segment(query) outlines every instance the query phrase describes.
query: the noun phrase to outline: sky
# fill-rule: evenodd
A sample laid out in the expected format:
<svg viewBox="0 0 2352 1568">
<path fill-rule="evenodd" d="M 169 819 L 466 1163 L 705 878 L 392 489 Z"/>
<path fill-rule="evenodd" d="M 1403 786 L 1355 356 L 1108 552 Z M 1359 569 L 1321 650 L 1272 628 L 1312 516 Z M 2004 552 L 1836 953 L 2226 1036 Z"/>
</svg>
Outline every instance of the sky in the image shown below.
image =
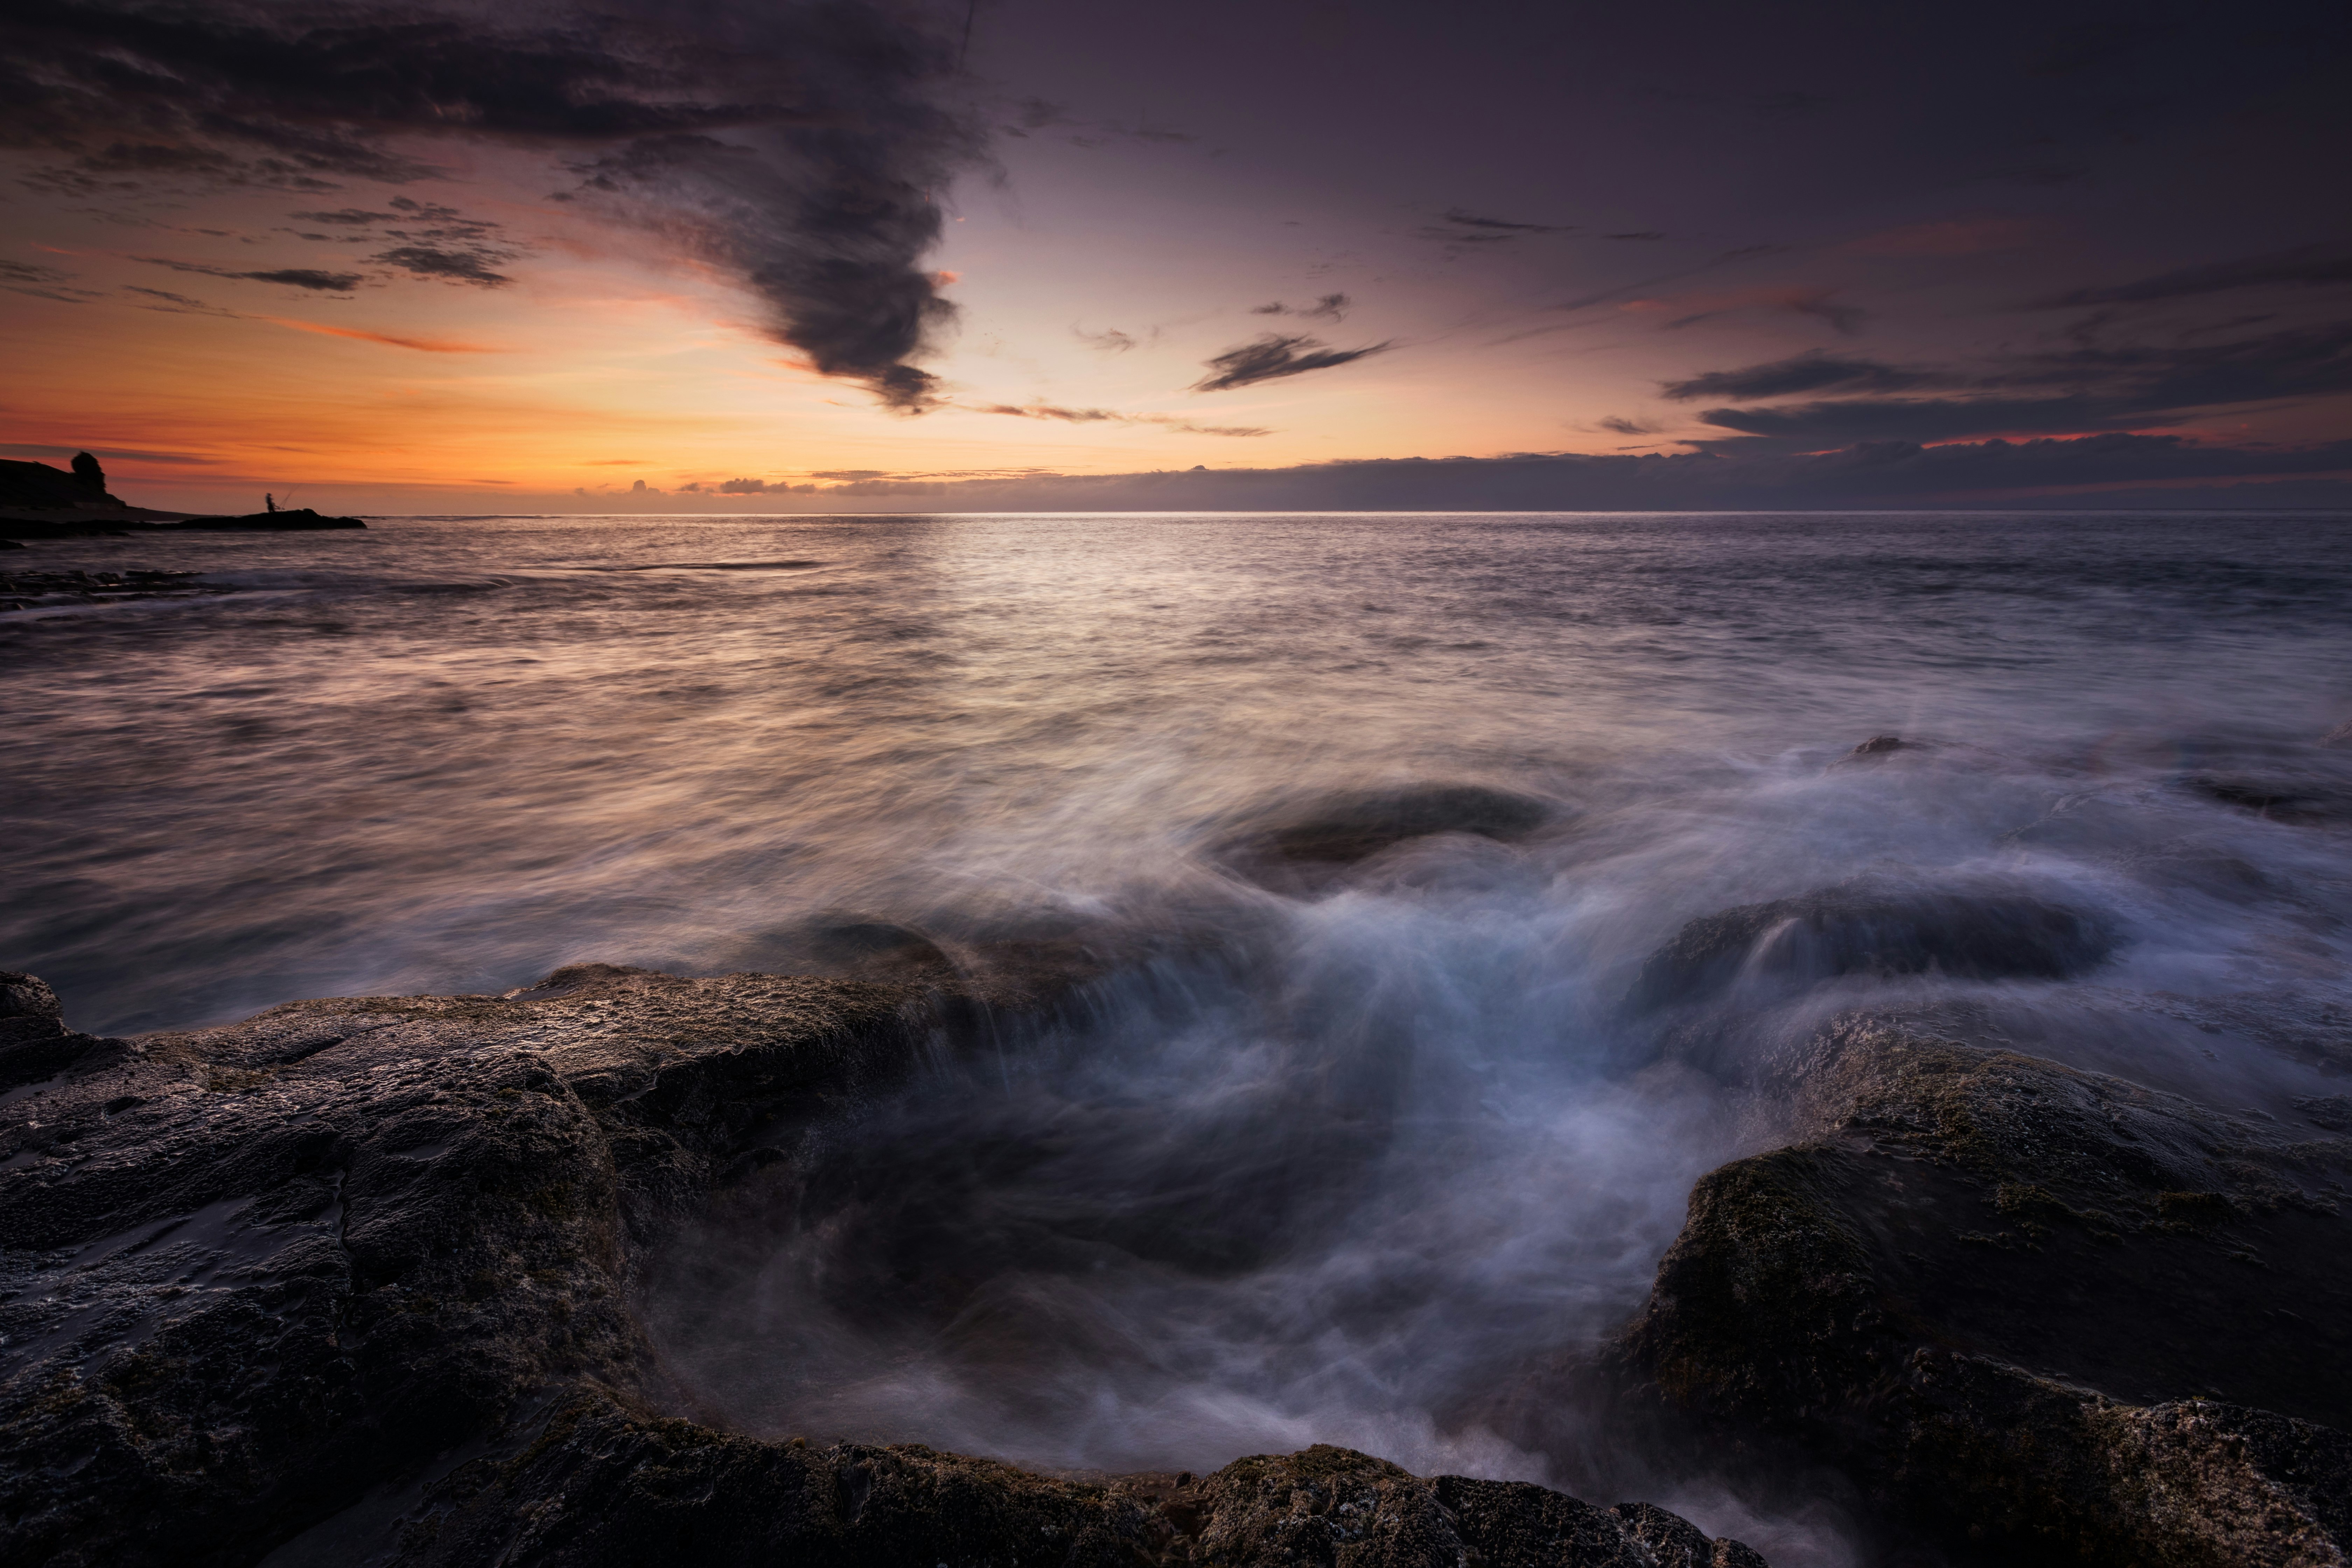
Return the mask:
<svg viewBox="0 0 2352 1568">
<path fill-rule="evenodd" d="M 2352 505 L 2352 12 L 2339 5 L 1552 5 L 921 3 L 157 5 L 17 0 L 0 25 L 0 332 L 10 346 L 0 457 L 101 456 L 116 494 L 157 508 L 292 504 L 375 512 L 1463 507 Z"/>
</svg>

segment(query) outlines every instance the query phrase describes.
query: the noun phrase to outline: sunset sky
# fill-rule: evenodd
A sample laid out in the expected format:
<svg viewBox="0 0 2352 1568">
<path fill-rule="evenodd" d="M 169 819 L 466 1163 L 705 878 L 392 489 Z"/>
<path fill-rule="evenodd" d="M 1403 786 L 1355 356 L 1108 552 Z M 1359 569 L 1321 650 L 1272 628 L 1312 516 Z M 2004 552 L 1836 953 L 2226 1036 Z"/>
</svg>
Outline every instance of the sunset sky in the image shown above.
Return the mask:
<svg viewBox="0 0 2352 1568">
<path fill-rule="evenodd" d="M 30 2 L 0 25 L 5 456 L 101 455 L 117 494 L 150 506 L 292 503 L 360 511 L 779 510 L 1142 504 L 1377 505 L 1383 460 L 1462 458 L 1396 504 L 1949 504 L 2031 495 L 2105 501 L 2189 488 L 2229 504 L 2344 504 L 2352 494 L 2352 87 L 2342 5 L 2051 5 L 1953 7 L 1685 5 L 1227 4 L 1150 8 L 1028 0 L 941 5 L 135 5 Z"/>
</svg>

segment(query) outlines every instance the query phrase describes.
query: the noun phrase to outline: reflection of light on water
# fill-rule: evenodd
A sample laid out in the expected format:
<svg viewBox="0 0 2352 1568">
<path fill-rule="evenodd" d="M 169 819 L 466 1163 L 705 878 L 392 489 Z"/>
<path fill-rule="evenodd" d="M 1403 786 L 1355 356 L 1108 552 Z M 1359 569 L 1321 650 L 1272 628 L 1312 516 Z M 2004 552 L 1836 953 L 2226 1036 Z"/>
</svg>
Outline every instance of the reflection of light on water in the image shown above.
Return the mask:
<svg viewBox="0 0 2352 1568">
<path fill-rule="evenodd" d="M 198 569 L 250 592 L 0 624 L 12 684 L 0 767 L 15 793 L 6 961 L 55 982 L 82 1026 L 183 1025 L 322 992 L 506 989 L 576 958 L 707 971 L 829 963 L 826 930 L 905 924 L 949 944 L 1114 931 L 1134 952 L 1219 950 L 1111 986 L 1086 1039 L 1032 1042 L 988 1091 L 879 1108 L 802 1171 L 813 1182 L 865 1149 L 1061 1148 L 1068 1180 L 931 1182 L 1012 1206 L 1091 1192 L 1099 1212 L 1038 1223 L 1045 1237 L 1159 1212 L 1187 1170 L 1214 1215 L 1263 1167 L 1289 1184 L 1259 1255 L 1217 1265 L 1111 1243 L 1097 1273 L 979 1247 L 964 1332 L 860 1322 L 810 1281 L 821 1237 L 774 1226 L 707 1238 L 713 1333 L 672 1335 L 682 1365 L 724 1363 L 751 1420 L 814 1422 L 1084 1466 L 1184 1462 L 1334 1439 L 1425 1468 L 1575 1479 L 1577 1438 L 1479 1405 L 1516 1362 L 1590 1342 L 1637 1301 L 1694 1173 L 1772 1130 L 1738 1085 L 1749 1064 L 1838 1001 L 1963 999 L 2033 1050 L 2264 1106 L 2309 1091 L 2299 1064 L 2246 1035 L 2204 1035 L 2146 1000 L 2156 992 L 2249 994 L 2277 1008 L 2341 1000 L 2347 871 L 2339 831 L 2279 825 L 2180 786 L 2193 772 L 2337 780 L 2352 757 L 2307 744 L 2344 717 L 2339 636 L 2352 611 L 2352 538 L 2328 520 L 2236 520 L 2221 542 L 2200 519 L 1286 517 L 399 521 L 348 536 L 88 541 L 46 548 L 45 569 Z M 2114 962 L 2074 983 L 1961 987 L 1930 977 L 1743 1003 L 1677 1036 L 1617 1010 L 1642 957 L 1692 916 L 1861 878 L 1926 887 L 2000 884 L 2109 914 L 2126 938 Z M 1485 783 L 1555 802 L 1557 820 L 1526 843 L 1433 839 L 1289 897 L 1232 876 L 1214 850 L 1267 803 L 1426 780 Z M 1894 731 L 1941 748 L 1829 768 L 1856 740 Z M 831 1366 L 822 1387 L 777 1369 Z M 1026 1380 L 978 1373 L 1013 1355 Z"/>
</svg>

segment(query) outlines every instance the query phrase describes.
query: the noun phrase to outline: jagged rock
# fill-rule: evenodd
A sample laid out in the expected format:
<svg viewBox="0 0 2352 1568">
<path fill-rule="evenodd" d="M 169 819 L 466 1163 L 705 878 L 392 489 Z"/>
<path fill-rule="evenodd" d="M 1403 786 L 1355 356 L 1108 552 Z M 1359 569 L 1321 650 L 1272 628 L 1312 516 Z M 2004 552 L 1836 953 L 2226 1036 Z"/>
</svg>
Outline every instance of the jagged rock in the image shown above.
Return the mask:
<svg viewBox="0 0 2352 1568">
<path fill-rule="evenodd" d="M 1044 1006 L 1086 976 L 1082 955 L 1042 943 L 974 968 L 918 967 L 906 979 L 684 978 L 603 964 L 570 965 L 509 996 L 340 998 L 289 1004 L 228 1027 L 109 1041 L 66 1029 L 54 994 L 29 975 L 0 974 L 0 1560 L 67 1565 L 289 1563 L 523 1564 L 1010 1562 L 1182 1562 L 1199 1551 L 1229 1563 L 1460 1563 L 1473 1546 L 1493 1563 L 1755 1564 L 1753 1556 L 1654 1509 L 1592 1510 L 1538 1488 L 1423 1479 L 1338 1449 L 1238 1464 L 1209 1479 L 1083 1486 L 922 1448 L 764 1443 L 648 1414 L 659 1378 L 630 1300 L 649 1251 L 781 1143 L 977 1028 L 985 1009 Z"/>
<path fill-rule="evenodd" d="M 77 454 L 68 469 L 58 469 L 38 462 L 0 458 L 0 506 L 38 510 L 66 510 L 86 508 L 121 508 L 122 503 L 108 493 L 103 470 L 95 458 L 86 452 Z"/>
<path fill-rule="evenodd" d="M 1322 1445 L 1287 1458 L 1245 1458 L 1210 1476 L 1135 1477 L 1096 1485 L 1040 1478 L 1008 1467 L 914 1447 L 810 1447 L 725 1436 L 688 1422 L 635 1416 L 608 1399 L 588 1394 L 556 1414 L 529 1451 L 511 1460 L 478 1459 L 424 1490 L 404 1523 L 398 1561 L 414 1568 L 455 1568 L 490 1561 L 520 1568 L 593 1568 L 670 1559 L 718 1565 L 1033 1562 L 1075 1568 L 1154 1563 L 1347 1565 L 1353 1568 L 1765 1568 L 1760 1555 L 1647 1504 L 1598 1508 L 1534 1485 L 1415 1476 L 1371 1457 Z M 326 1531 L 284 1554 L 299 1563 L 333 1545 Z"/>
<path fill-rule="evenodd" d="M 1940 891 L 1860 883 L 1821 889 L 1790 898 L 1729 909 L 1691 921 L 1645 961 L 1629 1000 L 1639 1009 L 1711 999 L 1743 981 L 1781 990 L 1845 974 L 1895 975 L 1933 973 L 1957 978 L 2060 978 L 2084 972 L 2106 957 L 2116 942 L 2112 927 L 2099 916 L 2011 891 Z"/>
<path fill-rule="evenodd" d="M 1811 1141 L 1729 1164 L 1704 1178 L 1624 1351 L 1673 1403 L 1766 1447 L 1789 1444 L 1852 1468 L 1886 1506 L 1941 1535 L 2052 1561 L 2181 1565 L 2336 1563 L 2352 1536 L 2352 1139 L 2302 1140 L 2115 1079 L 1848 1019 L 1791 1076 Z"/>
</svg>

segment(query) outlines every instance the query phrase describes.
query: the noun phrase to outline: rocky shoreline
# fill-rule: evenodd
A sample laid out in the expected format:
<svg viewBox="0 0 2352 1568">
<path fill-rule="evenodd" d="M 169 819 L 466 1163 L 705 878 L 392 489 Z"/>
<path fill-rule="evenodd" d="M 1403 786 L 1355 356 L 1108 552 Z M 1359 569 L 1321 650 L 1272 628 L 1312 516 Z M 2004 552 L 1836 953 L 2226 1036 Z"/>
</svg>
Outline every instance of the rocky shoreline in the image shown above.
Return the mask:
<svg viewBox="0 0 2352 1568">
<path fill-rule="evenodd" d="M 1214 1474 L 1062 1480 L 918 1447 L 759 1441 L 679 1418 L 632 1300 L 652 1250 L 803 1129 L 990 1035 L 992 1020 L 1070 1005 L 1103 962 L 1079 951 L 1006 950 L 977 975 L 913 952 L 849 978 L 681 977 L 589 963 L 505 996 L 339 998 L 286 1004 L 233 1026 L 110 1040 L 70 1032 L 40 981 L 0 976 L 0 1556 L 60 1563 L 620 1564 L 668 1557 L 700 1562 L 1699 1565 L 1753 1568 L 1762 1558 L 1647 1504 L 1596 1507 L 1530 1484 L 1425 1478 L 1340 1448 L 1239 1460 Z M 1888 1019 L 1846 1016 L 1772 1069 L 1801 1137 L 1705 1177 L 1646 1306 L 1609 1352 L 1575 1373 L 1631 1423 L 1671 1425 L 1722 1454 L 1801 1458 L 1846 1476 L 1864 1512 L 1934 1560 L 2320 1566 L 2352 1552 L 2351 1138 L 2232 1115 L 2171 1095 Z"/>
</svg>

